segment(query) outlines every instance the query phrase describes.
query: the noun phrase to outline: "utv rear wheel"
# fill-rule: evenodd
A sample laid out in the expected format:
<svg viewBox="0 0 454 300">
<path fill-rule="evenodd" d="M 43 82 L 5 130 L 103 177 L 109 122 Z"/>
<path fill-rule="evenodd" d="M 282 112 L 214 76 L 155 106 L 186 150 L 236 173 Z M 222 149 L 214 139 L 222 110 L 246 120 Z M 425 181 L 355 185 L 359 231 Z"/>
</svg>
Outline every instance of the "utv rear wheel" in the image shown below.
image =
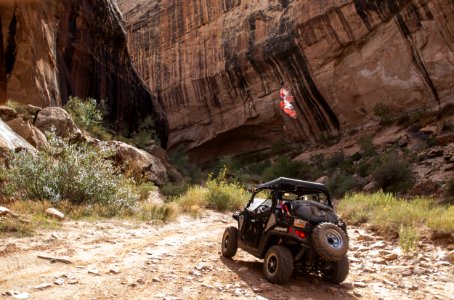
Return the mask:
<svg viewBox="0 0 454 300">
<path fill-rule="evenodd" d="M 323 263 L 320 271 L 321 271 L 322 278 L 326 281 L 331 283 L 338 284 L 344 281 L 348 275 L 349 271 L 349 264 L 347 256 L 344 256 L 341 260 L 334 262 L 325 262 Z"/>
<path fill-rule="evenodd" d="M 236 227 L 231 226 L 231 227 L 226 228 L 226 229 L 223 235 L 222 241 L 222 245 L 221 250 L 224 257 L 230 258 L 234 256 L 236 254 L 238 246 L 237 245 L 237 241 L 238 231 Z"/>
<path fill-rule="evenodd" d="M 314 230 L 312 234 L 312 238 L 315 250 L 320 257 L 324 260 L 329 261 L 338 261 L 342 259 L 346 255 L 348 248 L 348 238 L 344 231 L 334 224 L 330 223 L 320 223 Z"/>
<path fill-rule="evenodd" d="M 292 254 L 288 248 L 281 246 L 272 246 L 267 252 L 264 261 L 263 268 L 264 274 L 267 280 L 272 283 L 283 284 L 287 282 L 291 279 L 293 271 L 293 258 Z"/>
</svg>

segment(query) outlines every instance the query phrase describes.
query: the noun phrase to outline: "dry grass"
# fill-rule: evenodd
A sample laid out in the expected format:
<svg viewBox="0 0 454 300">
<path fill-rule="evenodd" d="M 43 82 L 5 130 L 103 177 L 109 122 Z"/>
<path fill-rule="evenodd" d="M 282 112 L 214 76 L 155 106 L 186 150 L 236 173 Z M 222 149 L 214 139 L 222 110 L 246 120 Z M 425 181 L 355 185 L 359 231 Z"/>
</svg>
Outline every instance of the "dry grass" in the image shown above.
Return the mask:
<svg viewBox="0 0 454 300">
<path fill-rule="evenodd" d="M 184 194 L 174 198 L 174 203 L 176 203 L 184 213 L 187 213 L 194 217 L 199 217 L 208 204 L 207 197 L 208 189 L 197 185 L 196 185 L 189 188 Z"/>
<path fill-rule="evenodd" d="M 32 236 L 37 229 L 54 229 L 60 226 L 59 222 L 46 216 L 44 211 L 48 208 L 51 207 L 49 202 L 23 201 L 16 201 L 8 203 L 7 207 L 16 215 L 13 216 L 9 215 L 0 220 L 0 236 Z"/>
<path fill-rule="evenodd" d="M 346 196 L 339 204 L 338 209 L 342 216 L 354 223 L 369 223 L 385 231 L 397 232 L 401 226 L 416 226 L 425 225 L 434 230 L 439 231 L 450 232 L 454 231 L 454 206 L 444 206 L 436 204 L 434 200 L 430 198 L 419 197 L 409 200 L 401 199 L 391 194 L 387 194 L 382 192 L 378 192 L 370 195 L 360 193 Z"/>
</svg>

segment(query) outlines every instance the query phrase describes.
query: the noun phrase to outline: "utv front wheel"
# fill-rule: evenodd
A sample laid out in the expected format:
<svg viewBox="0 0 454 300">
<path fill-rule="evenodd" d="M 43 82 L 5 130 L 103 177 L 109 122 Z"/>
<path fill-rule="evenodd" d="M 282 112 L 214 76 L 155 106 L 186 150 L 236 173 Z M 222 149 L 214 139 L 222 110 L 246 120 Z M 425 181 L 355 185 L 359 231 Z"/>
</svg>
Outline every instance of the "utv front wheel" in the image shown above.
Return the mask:
<svg viewBox="0 0 454 300">
<path fill-rule="evenodd" d="M 338 284 L 344 281 L 348 275 L 349 271 L 349 264 L 347 256 L 344 256 L 341 260 L 334 262 L 325 262 L 323 263 L 320 271 L 321 271 L 322 278 L 326 281 L 331 283 Z"/>
<path fill-rule="evenodd" d="M 315 250 L 320 257 L 324 260 L 329 261 L 338 261 L 342 259 L 346 254 L 348 250 L 348 238 L 344 231 L 340 228 L 334 224 L 330 223 L 320 223 L 314 230 L 312 234 L 312 238 Z"/>
<path fill-rule="evenodd" d="M 238 246 L 237 245 L 237 241 L 238 231 L 236 227 L 231 226 L 231 227 L 226 228 L 226 229 L 223 235 L 222 241 L 222 245 L 221 250 L 224 257 L 230 258 L 234 256 L 236 254 Z"/>
<path fill-rule="evenodd" d="M 293 258 L 292 254 L 288 248 L 281 246 L 273 246 L 267 251 L 264 261 L 263 268 L 264 274 L 267 280 L 272 283 L 283 284 L 287 282 L 291 279 L 293 271 Z"/>
</svg>

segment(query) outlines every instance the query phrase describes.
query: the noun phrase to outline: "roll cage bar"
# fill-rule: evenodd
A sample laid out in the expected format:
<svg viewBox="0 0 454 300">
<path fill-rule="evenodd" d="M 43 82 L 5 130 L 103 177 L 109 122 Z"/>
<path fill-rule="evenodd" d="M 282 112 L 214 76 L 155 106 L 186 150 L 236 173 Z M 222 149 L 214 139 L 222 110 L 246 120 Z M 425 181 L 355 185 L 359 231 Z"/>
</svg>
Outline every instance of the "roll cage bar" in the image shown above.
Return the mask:
<svg viewBox="0 0 454 300">
<path fill-rule="evenodd" d="M 259 185 L 253 190 L 253 196 L 250 201 L 255 197 L 256 194 L 265 189 L 269 189 L 274 191 L 273 196 L 273 202 L 278 199 L 276 198 L 279 192 L 289 192 L 297 194 L 298 196 L 316 193 L 322 193 L 326 195 L 329 207 L 333 207 L 332 206 L 331 196 L 328 189 L 326 185 L 314 182 L 306 181 L 295 179 L 283 177 L 278 178 L 273 180 Z"/>
</svg>

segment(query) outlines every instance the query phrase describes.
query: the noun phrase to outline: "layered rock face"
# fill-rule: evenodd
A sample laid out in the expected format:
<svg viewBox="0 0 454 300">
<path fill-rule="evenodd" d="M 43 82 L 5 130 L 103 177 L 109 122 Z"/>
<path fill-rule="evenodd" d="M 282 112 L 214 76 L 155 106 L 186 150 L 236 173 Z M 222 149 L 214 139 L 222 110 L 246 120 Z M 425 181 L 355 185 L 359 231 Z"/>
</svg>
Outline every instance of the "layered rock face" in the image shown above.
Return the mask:
<svg viewBox="0 0 454 300">
<path fill-rule="evenodd" d="M 185 144 L 195 159 L 204 160 L 220 155 L 255 151 L 268 148 L 279 139 L 298 141 L 313 141 L 321 137 L 334 137 L 342 130 L 359 126 L 369 121 L 377 104 L 384 104 L 397 111 L 442 105 L 454 100 L 454 2 L 450 0 L 361 0 L 323 1 L 301 0 L 169 0 L 117 0 L 127 27 L 129 47 L 139 73 L 157 95 L 169 121 L 169 148 Z M 279 109 L 278 99 L 281 80 L 295 94 L 298 117 L 296 121 L 283 115 Z"/>
<path fill-rule="evenodd" d="M 0 103 L 5 101 L 7 97 L 16 101 L 41 106 L 58 106 L 66 103 L 68 96 L 89 97 L 106 100 L 111 119 L 117 123 L 118 128 L 135 128 L 142 117 L 155 113 L 158 130 L 165 145 L 167 130 L 167 122 L 159 104 L 139 77 L 132 65 L 126 44 L 125 33 L 122 27 L 118 10 L 109 0 L 51 0 L 49 1 L 0 1 L 0 8 L 0 93 Z"/>
</svg>

